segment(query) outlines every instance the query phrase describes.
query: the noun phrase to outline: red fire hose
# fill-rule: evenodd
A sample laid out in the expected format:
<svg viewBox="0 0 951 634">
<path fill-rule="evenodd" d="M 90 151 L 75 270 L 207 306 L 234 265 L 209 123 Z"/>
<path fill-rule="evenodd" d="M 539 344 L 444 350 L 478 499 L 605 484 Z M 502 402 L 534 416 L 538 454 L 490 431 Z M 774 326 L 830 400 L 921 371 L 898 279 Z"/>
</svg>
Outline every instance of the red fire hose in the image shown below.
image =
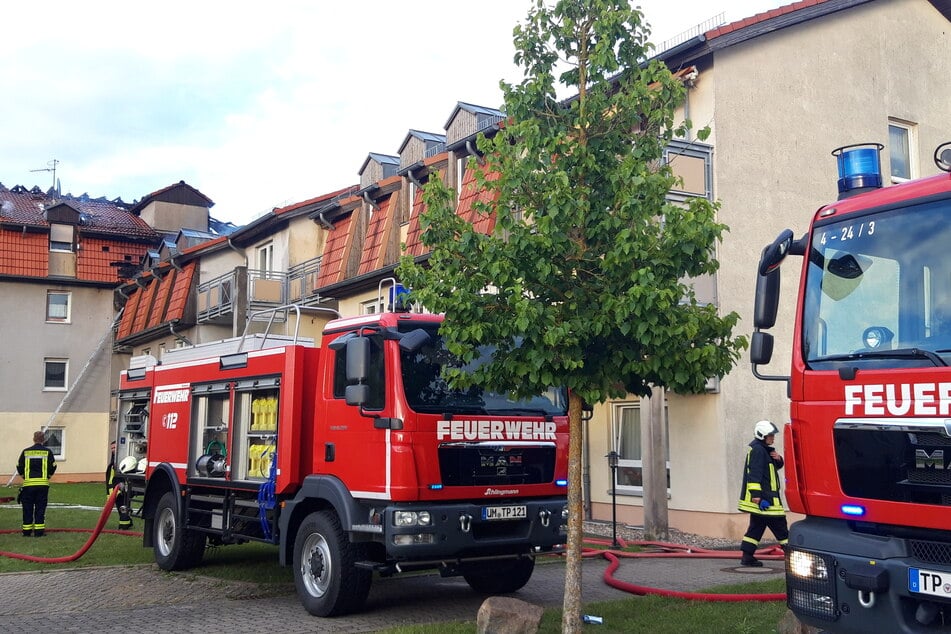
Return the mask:
<svg viewBox="0 0 951 634">
<path fill-rule="evenodd" d="M 660 552 L 632 552 L 584 548 L 583 557 L 604 556 L 610 563 L 603 576 L 605 583 L 617 589 L 636 595 L 655 595 L 692 600 L 729 602 L 750 601 L 786 601 L 786 593 L 735 594 L 686 592 L 662 589 L 638 585 L 616 579 L 613 575 L 620 565 L 620 558 L 693 558 L 738 559 L 742 554 L 737 551 L 721 551 L 655 541 L 637 541 L 630 543 L 635 545 L 660 549 Z M 758 550 L 756 554 L 759 559 L 774 560 L 783 559 L 784 555 L 778 545 Z M 610 540 L 587 539 L 586 543 L 605 545 L 612 544 Z M 630 544 L 618 538 L 618 542 L 623 549 Z"/>
<path fill-rule="evenodd" d="M 40 557 L 4 551 L 0 551 L 0 556 L 33 562 L 54 564 L 71 562 L 77 560 L 85 554 L 102 532 L 126 535 L 142 535 L 132 531 L 103 529 L 114 506 L 115 499 L 119 491 L 119 486 L 116 486 L 111 493 L 104 507 L 97 523 L 86 543 L 74 554 L 61 557 Z M 89 529 L 47 529 L 48 532 L 90 532 Z M 20 532 L 19 529 L 0 531 L 4 533 L 11 533 Z"/>
</svg>

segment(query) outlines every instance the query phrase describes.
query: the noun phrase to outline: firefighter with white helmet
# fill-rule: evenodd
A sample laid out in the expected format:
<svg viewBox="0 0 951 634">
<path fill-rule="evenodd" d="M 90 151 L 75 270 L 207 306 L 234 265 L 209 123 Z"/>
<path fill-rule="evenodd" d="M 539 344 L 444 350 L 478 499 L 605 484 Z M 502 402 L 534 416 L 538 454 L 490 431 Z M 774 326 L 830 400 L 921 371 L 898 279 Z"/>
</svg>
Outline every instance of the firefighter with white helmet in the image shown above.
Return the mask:
<svg viewBox="0 0 951 634">
<path fill-rule="evenodd" d="M 122 488 L 117 495 L 115 501 L 115 506 L 119 515 L 118 529 L 122 530 L 130 530 L 133 526 L 131 515 L 129 496 L 126 490 Z M 107 495 L 110 494 L 117 483 L 116 478 L 116 471 L 115 456 L 116 445 L 113 441 L 110 446 L 111 452 L 110 461 L 105 474 L 105 480 Z M 137 460 L 132 456 L 127 456 L 119 463 L 118 472 L 123 475 L 131 473 L 135 471 L 137 467 Z"/>
<path fill-rule="evenodd" d="M 754 425 L 754 440 L 750 442 L 746 457 L 743 475 L 743 480 L 738 509 L 750 514 L 749 526 L 743 538 L 741 546 L 742 557 L 740 562 L 744 566 L 758 567 L 764 565 L 754 556 L 765 531 L 768 527 L 784 550 L 788 540 L 788 529 L 785 513 L 780 496 L 780 482 L 778 472 L 784 465 L 784 459 L 772 446 L 779 431 L 775 424 L 768 420 L 761 420 Z"/>
</svg>

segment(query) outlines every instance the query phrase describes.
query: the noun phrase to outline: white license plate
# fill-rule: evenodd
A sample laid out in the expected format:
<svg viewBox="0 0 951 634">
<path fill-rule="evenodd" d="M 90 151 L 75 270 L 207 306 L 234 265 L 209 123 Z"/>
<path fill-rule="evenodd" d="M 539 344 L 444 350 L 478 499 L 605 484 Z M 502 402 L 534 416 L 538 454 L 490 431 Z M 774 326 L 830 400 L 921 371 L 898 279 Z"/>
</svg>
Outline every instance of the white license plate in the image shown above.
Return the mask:
<svg viewBox="0 0 951 634">
<path fill-rule="evenodd" d="M 482 518 L 485 520 L 503 520 L 524 519 L 527 515 L 527 507 L 524 505 L 510 505 L 508 506 L 499 506 L 483 507 L 482 512 Z"/>
<path fill-rule="evenodd" d="M 951 573 L 926 570 L 915 568 L 909 568 L 909 590 L 912 592 L 947 598 L 951 598 Z"/>
</svg>

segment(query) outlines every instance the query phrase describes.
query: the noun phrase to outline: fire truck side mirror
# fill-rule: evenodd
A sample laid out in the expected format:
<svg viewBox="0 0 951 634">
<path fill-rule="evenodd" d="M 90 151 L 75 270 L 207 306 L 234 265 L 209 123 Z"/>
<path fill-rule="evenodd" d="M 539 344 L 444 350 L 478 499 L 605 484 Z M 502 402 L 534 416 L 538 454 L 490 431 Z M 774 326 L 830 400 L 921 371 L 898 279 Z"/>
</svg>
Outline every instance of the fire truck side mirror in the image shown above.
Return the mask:
<svg viewBox="0 0 951 634">
<path fill-rule="evenodd" d="M 776 268 L 765 274 L 757 274 L 754 304 L 754 327 L 758 329 L 763 328 L 768 329 L 775 325 L 777 315 L 780 289 L 780 269 Z"/>
<path fill-rule="evenodd" d="M 370 352 L 370 342 L 368 338 L 360 336 L 349 340 L 346 345 L 346 370 L 347 380 L 351 382 L 362 382 L 366 380 L 368 376 L 368 372 Z"/>
<path fill-rule="evenodd" d="M 772 356 L 774 339 L 771 334 L 759 331 L 755 331 L 752 336 L 750 352 L 750 356 L 752 364 L 757 365 L 765 365 L 769 363 Z"/>
<path fill-rule="evenodd" d="M 362 407 L 369 400 L 369 386 L 365 384 L 357 384 L 355 385 L 350 385 L 345 388 L 345 401 L 347 405 Z"/>
</svg>

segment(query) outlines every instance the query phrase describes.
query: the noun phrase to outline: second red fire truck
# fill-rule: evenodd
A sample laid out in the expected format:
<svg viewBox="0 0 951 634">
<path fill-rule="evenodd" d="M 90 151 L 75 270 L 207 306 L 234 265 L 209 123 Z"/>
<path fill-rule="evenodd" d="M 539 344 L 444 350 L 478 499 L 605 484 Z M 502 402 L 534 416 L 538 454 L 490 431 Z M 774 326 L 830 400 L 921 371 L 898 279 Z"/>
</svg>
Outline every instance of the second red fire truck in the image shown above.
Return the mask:
<svg viewBox="0 0 951 634">
<path fill-rule="evenodd" d="M 281 564 L 293 566 L 296 588 L 305 609 L 319 617 L 359 610 L 368 594 L 373 576 L 434 568 L 444 575 L 462 575 L 473 589 L 487 594 L 519 590 L 532 576 L 535 555 L 556 550 L 565 542 L 568 432 L 566 391 L 554 388 L 534 398 L 518 400 L 477 388 L 454 390 L 441 378 L 444 365 L 456 363 L 441 341 L 438 315 L 386 313 L 329 322 L 318 345 L 266 335 L 249 336 L 168 353 L 161 363 L 124 370 L 118 397 L 118 461 L 125 459 L 127 482 L 145 520 L 144 545 L 152 547 L 159 566 L 169 571 L 198 565 L 206 546 L 254 541 L 276 544 Z"/>
<path fill-rule="evenodd" d="M 951 177 L 949 173 L 881 188 L 878 144 L 837 149 L 840 199 L 817 210 L 807 233 L 797 240 L 787 229 L 763 253 L 758 274 L 751 356 L 755 375 L 763 379 L 786 381 L 791 402 L 790 419 L 784 430 L 786 493 L 789 508 L 806 516 L 791 527 L 786 564 L 788 604 L 800 620 L 830 632 L 951 632 Z M 780 262 L 789 254 L 803 257 L 789 376 L 766 376 L 756 368 L 771 359 L 773 336 L 765 331 L 774 326 L 778 311 Z M 951 172 L 951 143 L 937 148 L 934 161 L 941 171 Z"/>
</svg>

